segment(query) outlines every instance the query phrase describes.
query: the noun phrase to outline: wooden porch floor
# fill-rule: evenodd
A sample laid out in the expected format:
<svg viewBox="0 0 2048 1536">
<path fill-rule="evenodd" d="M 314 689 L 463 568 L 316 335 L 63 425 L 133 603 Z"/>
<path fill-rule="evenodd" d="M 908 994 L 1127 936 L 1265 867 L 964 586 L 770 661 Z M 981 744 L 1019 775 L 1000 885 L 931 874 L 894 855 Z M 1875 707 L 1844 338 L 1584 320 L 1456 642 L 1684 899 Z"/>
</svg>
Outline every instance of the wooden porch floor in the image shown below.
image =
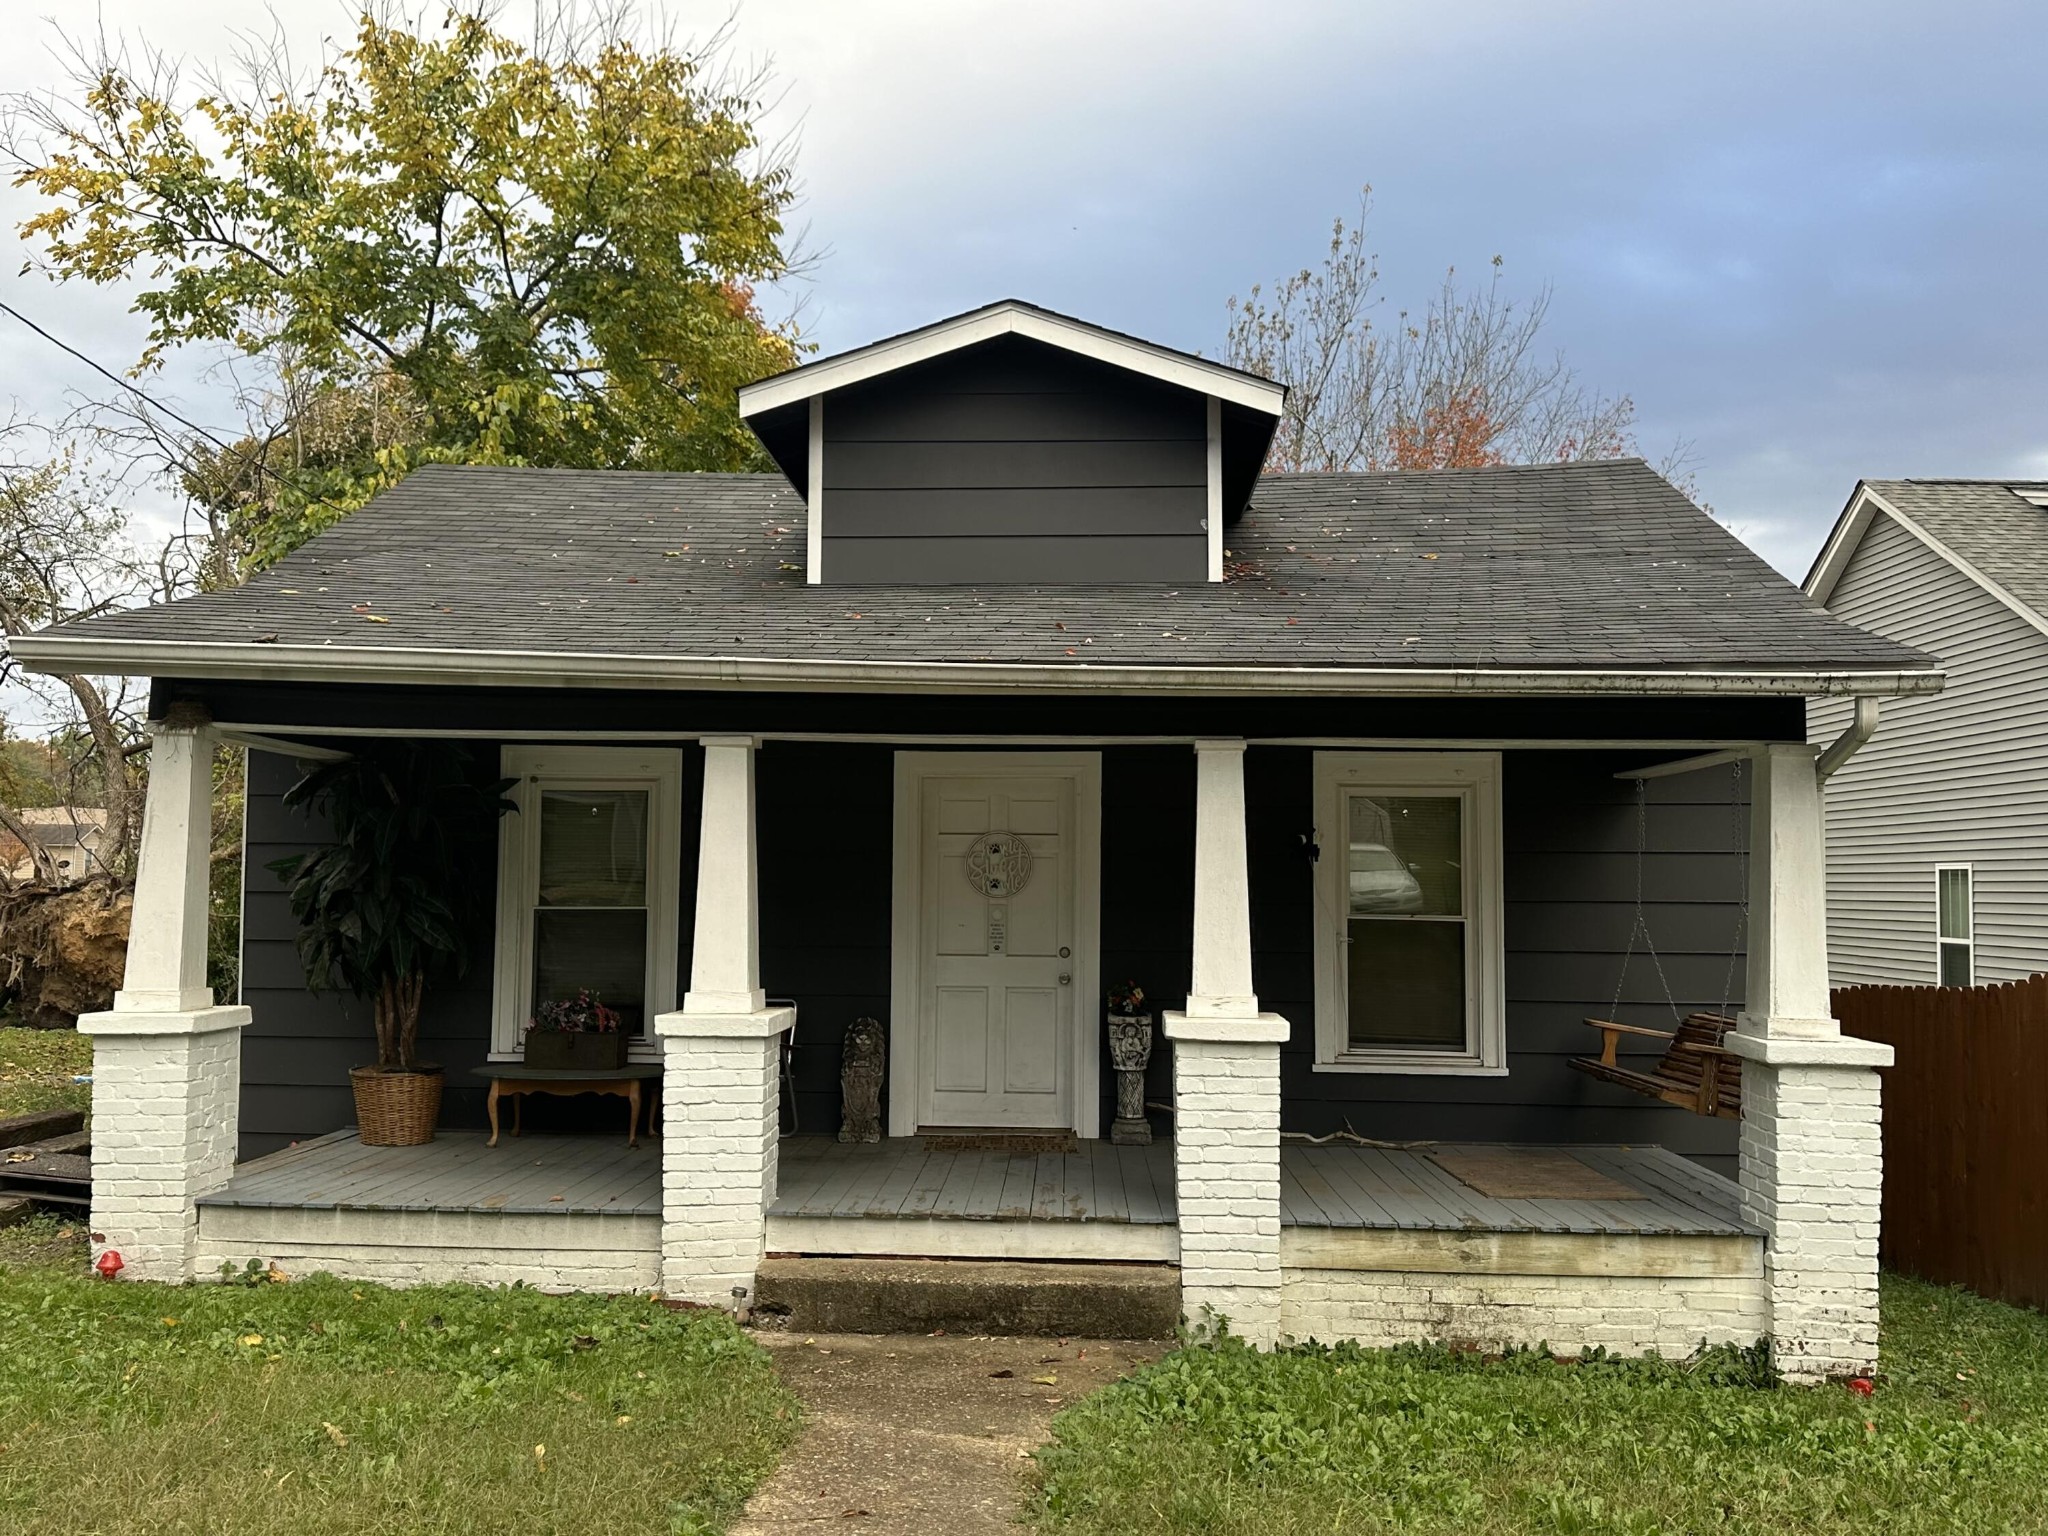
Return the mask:
<svg viewBox="0 0 2048 1536">
<path fill-rule="evenodd" d="M 974 1222 L 1068 1227 L 1171 1228 L 1176 1220 L 1172 1142 L 1137 1148 L 1087 1141 L 1070 1153 L 928 1151 L 918 1137 L 847 1146 L 822 1135 L 784 1138 L 771 1227 L 818 1233 L 818 1222 Z M 650 1137 L 637 1150 L 612 1137 L 534 1135 L 487 1147 L 482 1132 L 447 1131 L 419 1148 L 370 1148 L 348 1129 L 242 1164 L 226 1187 L 201 1199 L 201 1205 L 329 1210 L 500 1212 L 510 1214 L 661 1214 L 660 1141 Z M 1302 1228 L 1683 1235 L 1754 1235 L 1739 1217 L 1737 1186 L 1660 1147 L 1570 1147 L 1571 1156 L 1632 1192 L 1632 1199 L 1489 1198 L 1451 1174 L 1421 1149 L 1288 1145 L 1282 1147 L 1282 1224 Z"/>
<path fill-rule="evenodd" d="M 497 1212 L 512 1214 L 612 1213 L 661 1216 L 661 1142 L 645 1137 L 637 1150 L 618 1137 L 536 1135 L 503 1139 L 491 1149 L 483 1132 L 441 1131 L 431 1143 L 412 1147 L 366 1147 L 347 1129 L 240 1164 L 226 1187 L 199 1200 L 201 1206 L 268 1207 L 339 1210 Z"/>
</svg>

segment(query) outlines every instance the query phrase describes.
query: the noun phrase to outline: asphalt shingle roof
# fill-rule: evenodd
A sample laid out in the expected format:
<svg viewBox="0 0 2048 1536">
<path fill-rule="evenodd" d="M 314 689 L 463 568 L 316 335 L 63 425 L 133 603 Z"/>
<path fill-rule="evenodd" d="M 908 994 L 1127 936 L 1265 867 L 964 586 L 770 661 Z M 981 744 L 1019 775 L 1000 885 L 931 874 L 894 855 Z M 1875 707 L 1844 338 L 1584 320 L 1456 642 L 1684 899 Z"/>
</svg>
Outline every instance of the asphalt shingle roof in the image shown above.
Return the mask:
<svg viewBox="0 0 2048 1536">
<path fill-rule="evenodd" d="M 63 632 L 97 639 L 631 656 L 1257 668 L 1419 668 L 1876 672 L 1933 668 L 1932 658 L 1829 616 L 1639 460 L 1439 472 L 1267 476 L 1230 536 L 1231 578 L 1222 584 L 1030 587 L 806 586 L 803 505 L 781 476 L 426 467 L 242 588 L 92 619 Z"/>
<path fill-rule="evenodd" d="M 1908 479 L 1865 482 L 1878 496 L 2043 617 L 2048 619 L 2048 508 L 2027 501 L 2019 492 L 2048 496 L 2048 482 Z"/>
</svg>

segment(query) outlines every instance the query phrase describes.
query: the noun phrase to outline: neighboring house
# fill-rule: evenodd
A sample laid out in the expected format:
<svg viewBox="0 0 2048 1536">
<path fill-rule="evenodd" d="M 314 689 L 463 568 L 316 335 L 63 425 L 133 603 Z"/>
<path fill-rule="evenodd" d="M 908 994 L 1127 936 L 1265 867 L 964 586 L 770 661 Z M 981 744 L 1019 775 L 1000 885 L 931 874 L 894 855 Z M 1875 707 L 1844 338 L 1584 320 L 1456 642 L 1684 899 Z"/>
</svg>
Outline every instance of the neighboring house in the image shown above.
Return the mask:
<svg viewBox="0 0 2048 1536">
<path fill-rule="evenodd" d="M 104 842 L 107 816 L 103 809 L 79 807 L 30 807 L 12 813 L 23 832 L 49 853 L 62 883 L 72 884 L 105 870 L 98 856 Z M 0 845 L 0 859 L 7 859 L 9 877 L 17 881 L 34 878 L 37 864 L 31 852 L 10 835 Z"/>
<path fill-rule="evenodd" d="M 1807 593 L 1838 617 L 1941 658 L 1948 681 L 1942 693 L 1887 702 L 1874 735 L 1828 784 L 1826 799 L 1830 963 L 1835 984 L 1968 985 L 2012 980 L 2048 969 L 2048 482 L 1904 479 L 1860 482 L 1805 581 Z M 1813 741 L 1829 740 L 1846 728 L 1853 711 L 1847 700 L 1819 700 L 1809 713 Z"/>
<path fill-rule="evenodd" d="M 247 585 L 14 641 L 28 666 L 150 677 L 155 745 L 127 984 L 97 1034 L 95 1232 L 140 1274 L 182 1278 L 253 1258 L 380 1279 L 465 1278 L 747 1300 L 787 1253 L 1174 1264 L 1184 1307 L 1253 1338 L 1457 1339 L 1676 1352 L 1769 1334 L 1793 1377 L 1868 1370 L 1876 1359 L 1877 1073 L 1889 1051 L 1841 1037 L 1828 1016 L 1818 782 L 1804 699 L 1917 695 L 1941 686 L 1931 657 L 1827 616 L 1639 460 L 1410 474 L 1260 475 L 1284 392 L 1266 380 L 1011 301 L 752 384 L 740 406 L 782 472 L 752 476 L 426 467 Z M 362 1007 L 306 993 L 273 860 L 318 834 L 280 806 L 299 758 L 421 733 L 463 739 L 519 785 L 487 881 L 499 899 L 469 981 L 429 995 L 422 1034 L 450 1075 L 439 1142 L 374 1154 L 352 1142 L 346 1073 L 367 1051 Z M 593 1138 L 482 1148 L 480 1065 L 515 1060 L 531 1010 L 600 974 L 663 1089 L 660 1151 Z M 1744 1121 L 1695 1117 L 1568 1069 L 1597 1045 L 1586 1014 L 1650 1024 L 1743 1001 Z M 205 763 L 218 736 L 250 746 L 242 1006 L 213 1006 L 204 979 Z M 1163 1009 L 1150 1147 L 1102 1140 L 1116 1106 L 1101 997 L 1128 977 Z M 840 1039 L 862 1015 L 887 1024 L 884 1142 L 838 1145 Z"/>
</svg>

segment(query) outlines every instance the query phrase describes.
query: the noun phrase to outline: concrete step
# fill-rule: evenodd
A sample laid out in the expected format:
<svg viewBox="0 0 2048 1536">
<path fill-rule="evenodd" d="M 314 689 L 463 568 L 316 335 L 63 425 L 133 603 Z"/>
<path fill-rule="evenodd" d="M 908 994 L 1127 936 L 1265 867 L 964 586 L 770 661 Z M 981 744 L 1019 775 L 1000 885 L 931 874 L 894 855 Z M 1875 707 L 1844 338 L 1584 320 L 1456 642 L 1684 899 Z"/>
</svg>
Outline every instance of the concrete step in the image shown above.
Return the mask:
<svg viewBox="0 0 2048 1536">
<path fill-rule="evenodd" d="M 1125 1339 L 1171 1338 L 1181 1317 L 1179 1269 L 1164 1265 L 892 1259 L 769 1258 L 758 1269 L 755 1308 L 756 1322 L 815 1332 L 870 1334 L 933 1333 Z"/>
</svg>

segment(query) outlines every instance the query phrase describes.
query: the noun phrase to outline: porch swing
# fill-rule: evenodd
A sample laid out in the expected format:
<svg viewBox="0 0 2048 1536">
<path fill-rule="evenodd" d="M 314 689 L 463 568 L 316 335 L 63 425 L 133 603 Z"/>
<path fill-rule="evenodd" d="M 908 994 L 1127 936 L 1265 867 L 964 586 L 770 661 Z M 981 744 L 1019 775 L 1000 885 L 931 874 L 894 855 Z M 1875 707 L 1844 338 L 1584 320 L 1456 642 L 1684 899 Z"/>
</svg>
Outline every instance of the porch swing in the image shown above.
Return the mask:
<svg viewBox="0 0 2048 1536">
<path fill-rule="evenodd" d="M 1733 976 L 1748 922 L 1747 839 L 1742 830 L 1741 780 L 1745 760 L 1738 753 L 1710 758 L 1673 766 L 1679 771 L 1733 762 L 1730 795 L 1732 825 L 1741 859 L 1740 913 L 1725 975 L 1720 1011 L 1681 1014 L 1648 926 L 1643 897 L 1643 871 L 1647 847 L 1647 783 L 1652 774 L 1630 773 L 1636 784 L 1635 893 L 1632 925 L 1607 1019 L 1588 1017 L 1583 1021 L 1603 1034 L 1598 1057 L 1570 1059 L 1570 1066 L 1594 1078 L 1702 1115 L 1740 1120 L 1742 1062 L 1723 1042 L 1737 1022 L 1729 1010 Z M 1670 1031 L 1615 1021 L 1628 972 L 1639 939 L 1651 958 L 1675 1025 Z M 1623 1037 L 1648 1038 L 1667 1042 L 1661 1059 L 1647 1071 L 1621 1065 L 1618 1049 Z"/>
</svg>

